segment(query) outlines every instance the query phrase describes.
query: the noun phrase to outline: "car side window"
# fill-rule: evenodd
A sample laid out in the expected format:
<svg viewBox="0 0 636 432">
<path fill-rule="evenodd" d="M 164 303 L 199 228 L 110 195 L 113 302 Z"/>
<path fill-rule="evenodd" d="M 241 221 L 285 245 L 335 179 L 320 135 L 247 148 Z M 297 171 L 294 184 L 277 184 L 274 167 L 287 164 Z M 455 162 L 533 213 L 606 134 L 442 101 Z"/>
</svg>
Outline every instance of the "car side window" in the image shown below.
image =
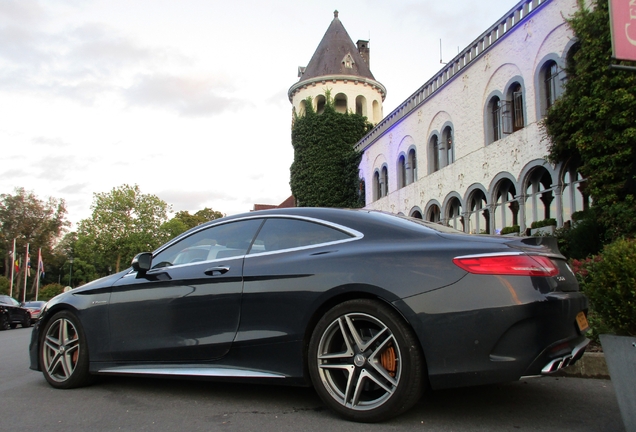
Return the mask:
<svg viewBox="0 0 636 432">
<path fill-rule="evenodd" d="M 351 237 L 351 235 L 337 229 L 317 223 L 303 220 L 282 218 L 269 218 L 265 223 L 259 232 L 250 251 L 250 254 L 302 247 L 332 242 L 346 239 Z"/>
<path fill-rule="evenodd" d="M 249 219 L 221 224 L 196 232 L 163 250 L 153 257 L 153 268 L 157 268 L 205 261 L 242 255 L 246 254 L 258 229 L 262 223 L 263 219 Z"/>
</svg>

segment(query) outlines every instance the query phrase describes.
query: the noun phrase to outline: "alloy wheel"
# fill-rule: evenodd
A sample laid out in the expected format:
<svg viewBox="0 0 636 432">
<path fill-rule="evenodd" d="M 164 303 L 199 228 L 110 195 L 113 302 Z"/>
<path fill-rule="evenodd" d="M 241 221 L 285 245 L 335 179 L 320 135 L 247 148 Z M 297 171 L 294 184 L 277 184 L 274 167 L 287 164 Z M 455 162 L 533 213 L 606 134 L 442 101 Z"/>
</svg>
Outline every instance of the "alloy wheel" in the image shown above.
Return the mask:
<svg viewBox="0 0 636 432">
<path fill-rule="evenodd" d="M 67 381 L 72 375 L 77 365 L 81 348 L 79 335 L 75 326 L 69 319 L 63 318 L 59 318 L 49 326 L 46 332 L 42 349 L 43 351 L 43 366 L 46 370 L 48 376 L 53 380 L 61 383 Z"/>
<path fill-rule="evenodd" d="M 401 378 L 402 364 L 400 356 L 401 350 L 395 337 L 389 328 L 380 320 L 368 314 L 362 313 L 349 313 L 339 317 L 329 324 L 323 333 L 318 346 L 318 371 L 323 385 L 333 399 L 346 408 L 357 411 L 371 410 L 379 407 L 385 403 L 397 389 Z"/>
</svg>

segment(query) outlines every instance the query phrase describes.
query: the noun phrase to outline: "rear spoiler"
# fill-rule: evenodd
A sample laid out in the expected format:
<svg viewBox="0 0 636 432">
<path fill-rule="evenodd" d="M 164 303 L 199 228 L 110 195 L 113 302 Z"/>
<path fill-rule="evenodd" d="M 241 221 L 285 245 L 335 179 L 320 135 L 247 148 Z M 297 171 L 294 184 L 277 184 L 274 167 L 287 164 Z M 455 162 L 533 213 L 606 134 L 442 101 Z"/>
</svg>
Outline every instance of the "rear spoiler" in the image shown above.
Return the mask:
<svg viewBox="0 0 636 432">
<path fill-rule="evenodd" d="M 527 237 L 515 238 L 515 239 L 505 243 L 508 246 L 517 249 L 519 249 L 526 253 L 533 254 L 549 255 L 556 258 L 565 259 L 565 257 L 559 251 L 557 239 L 551 236 L 533 236 L 531 237 Z"/>
</svg>

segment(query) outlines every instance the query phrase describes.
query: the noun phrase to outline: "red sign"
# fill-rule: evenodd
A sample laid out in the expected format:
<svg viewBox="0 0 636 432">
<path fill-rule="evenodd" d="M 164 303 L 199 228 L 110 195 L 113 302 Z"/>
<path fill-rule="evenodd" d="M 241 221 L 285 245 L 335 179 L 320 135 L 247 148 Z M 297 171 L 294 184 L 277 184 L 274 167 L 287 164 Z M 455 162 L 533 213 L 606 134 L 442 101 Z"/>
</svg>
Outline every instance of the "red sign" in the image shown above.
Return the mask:
<svg viewBox="0 0 636 432">
<path fill-rule="evenodd" d="M 619 60 L 636 61 L 636 0 L 610 0 L 610 16 L 613 56 Z"/>
</svg>

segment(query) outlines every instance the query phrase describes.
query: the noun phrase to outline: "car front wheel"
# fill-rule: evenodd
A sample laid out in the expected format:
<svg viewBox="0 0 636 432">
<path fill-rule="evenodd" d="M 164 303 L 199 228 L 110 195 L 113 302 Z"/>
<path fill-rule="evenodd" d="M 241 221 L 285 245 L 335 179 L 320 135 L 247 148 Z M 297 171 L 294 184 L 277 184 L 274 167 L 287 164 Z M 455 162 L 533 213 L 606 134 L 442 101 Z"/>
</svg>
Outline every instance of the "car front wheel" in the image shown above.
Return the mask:
<svg viewBox="0 0 636 432">
<path fill-rule="evenodd" d="M 324 402 L 343 417 L 351 420 L 365 422 L 378 422 L 396 416 L 412 407 L 420 398 L 423 390 L 425 366 L 419 344 L 412 330 L 394 310 L 379 301 L 360 299 L 342 303 L 328 311 L 318 323 L 312 334 L 309 347 L 309 370 L 314 387 Z"/>
<path fill-rule="evenodd" d="M 52 387 L 66 389 L 83 386 L 89 384 L 91 380 L 88 370 L 88 351 L 84 333 L 78 320 L 71 312 L 61 311 L 52 317 L 44 327 L 40 343 L 40 362 L 45 378 Z"/>
</svg>

